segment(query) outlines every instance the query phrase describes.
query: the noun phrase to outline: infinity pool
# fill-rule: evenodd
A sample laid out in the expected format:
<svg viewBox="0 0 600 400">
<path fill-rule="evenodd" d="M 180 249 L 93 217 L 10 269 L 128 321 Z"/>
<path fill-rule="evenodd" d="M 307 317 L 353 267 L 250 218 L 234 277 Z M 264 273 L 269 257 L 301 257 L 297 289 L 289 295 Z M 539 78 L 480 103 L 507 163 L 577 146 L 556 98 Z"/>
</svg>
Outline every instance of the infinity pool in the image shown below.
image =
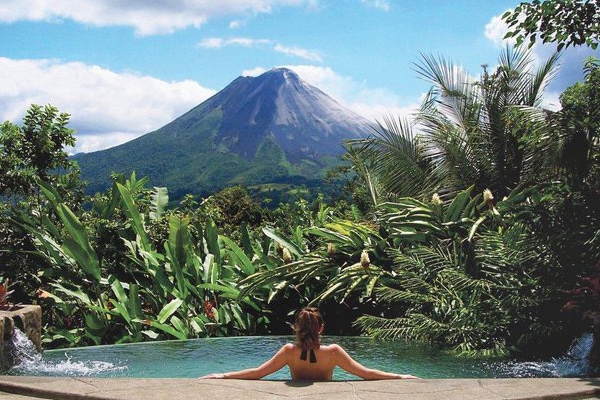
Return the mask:
<svg viewBox="0 0 600 400">
<path fill-rule="evenodd" d="M 293 340 L 291 336 L 239 337 L 196 339 L 184 341 L 153 342 L 44 351 L 43 354 L 26 355 L 19 364 L 8 372 L 13 375 L 124 377 L 167 378 L 195 378 L 209 373 L 224 372 L 256 366 L 265 361 L 284 344 Z M 411 374 L 426 378 L 477 378 L 586 376 L 587 371 L 584 363 L 574 355 L 558 359 L 532 362 L 519 362 L 512 360 L 476 360 L 447 354 L 431 347 L 401 342 L 380 341 L 361 337 L 325 337 L 323 343 L 337 343 L 344 347 L 350 355 L 365 366 L 393 372 Z M 289 371 L 286 367 L 264 379 L 290 379 Z M 334 380 L 352 380 L 357 378 L 336 367 Z M 584 349 L 587 344 L 584 339 L 580 346 Z"/>
</svg>

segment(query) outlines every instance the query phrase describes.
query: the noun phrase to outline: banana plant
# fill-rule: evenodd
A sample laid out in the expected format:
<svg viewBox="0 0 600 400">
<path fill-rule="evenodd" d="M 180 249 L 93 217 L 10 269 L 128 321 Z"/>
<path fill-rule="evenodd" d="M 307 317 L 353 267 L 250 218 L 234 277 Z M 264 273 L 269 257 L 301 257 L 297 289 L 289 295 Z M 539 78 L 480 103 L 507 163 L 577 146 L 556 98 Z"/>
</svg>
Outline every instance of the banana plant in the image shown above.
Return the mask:
<svg viewBox="0 0 600 400">
<path fill-rule="evenodd" d="M 135 240 L 125 240 L 126 246 L 130 249 L 129 257 L 142 270 L 153 277 L 153 301 L 155 310 L 163 307 L 158 314 L 169 317 L 156 320 L 148 318 L 142 322 L 177 338 L 198 336 L 231 331 L 248 332 L 253 330 L 254 322 L 244 310 L 241 305 L 258 311 L 262 308 L 248 297 L 239 297 L 239 291 L 236 286 L 239 276 L 250 273 L 254 270 L 254 266 L 246 254 L 228 238 L 220 237 L 214 222 L 209 218 L 203 227 L 198 225 L 194 226 L 197 237 L 193 236 L 189 218 L 176 214 L 168 216 L 169 233 L 162 252 L 157 249 L 148 236 L 143 217 L 136 208 L 134 200 L 124 186 L 117 186 L 123 199 L 127 215 L 133 221 L 132 228 L 135 233 Z M 168 305 L 169 313 L 163 312 Z"/>
</svg>

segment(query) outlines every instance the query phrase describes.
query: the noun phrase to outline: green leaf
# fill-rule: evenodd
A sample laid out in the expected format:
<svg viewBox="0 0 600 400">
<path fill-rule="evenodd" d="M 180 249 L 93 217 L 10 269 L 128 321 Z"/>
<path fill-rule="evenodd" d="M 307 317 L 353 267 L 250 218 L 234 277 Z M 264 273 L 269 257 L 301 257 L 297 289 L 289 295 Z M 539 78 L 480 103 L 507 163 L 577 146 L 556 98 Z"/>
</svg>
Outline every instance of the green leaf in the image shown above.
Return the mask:
<svg viewBox="0 0 600 400">
<path fill-rule="evenodd" d="M 241 269 L 244 274 L 249 275 L 255 273 L 255 268 L 251 261 L 248 257 L 237 245 L 237 244 L 230 239 L 224 236 L 221 236 L 221 240 L 229 247 L 228 252 L 231 258 L 234 259 L 236 265 Z"/>
<path fill-rule="evenodd" d="M 158 339 L 159 335 L 158 333 L 150 330 L 145 330 L 141 332 L 141 333 L 145 335 L 152 340 L 154 340 Z M 135 321 L 138 322 L 140 321 Z"/>
<path fill-rule="evenodd" d="M 143 314 L 141 300 L 139 293 L 139 286 L 136 284 L 130 284 L 129 299 L 129 303 L 128 301 L 130 313 L 134 318 L 141 318 Z"/>
<path fill-rule="evenodd" d="M 169 239 L 165 244 L 171 267 L 175 277 L 175 282 L 178 292 L 178 296 L 183 299 L 187 297 L 188 293 L 186 288 L 187 280 L 184 272 L 187 262 L 187 254 L 191 251 L 191 247 L 188 229 L 189 219 L 176 216 L 169 217 Z"/>
<path fill-rule="evenodd" d="M 60 283 L 51 283 L 51 286 L 55 287 L 58 291 L 66 294 L 72 297 L 74 297 L 78 299 L 84 303 L 84 304 L 88 305 L 92 304 L 88 295 L 79 288 L 75 290 L 72 290 L 65 287 Z"/>
<path fill-rule="evenodd" d="M 101 277 L 101 272 L 99 260 L 95 251 L 92 247 L 85 228 L 74 213 L 64 204 L 60 202 L 57 206 L 56 210 L 70 235 L 70 238 L 66 238 L 63 244 L 63 248 L 68 255 L 74 258 L 80 268 L 86 273 L 92 277 L 98 282 Z"/>
<path fill-rule="evenodd" d="M 178 309 L 183 303 L 183 299 L 174 299 L 166 305 L 163 308 L 159 313 L 157 317 L 157 321 L 160 323 L 165 323 Z"/>
<path fill-rule="evenodd" d="M 185 340 L 188 338 L 186 334 L 177 330 L 171 326 L 154 320 L 143 320 L 137 319 L 132 321 L 143 324 L 151 326 L 171 335 L 176 338 L 180 340 Z M 142 331 L 142 333 L 149 337 L 153 337 L 156 338 L 157 336 L 153 334 L 148 331 Z"/>
<path fill-rule="evenodd" d="M 126 303 L 128 299 L 122 284 L 114 275 L 110 275 L 108 279 L 108 281 L 111 286 L 111 288 L 116 297 L 118 301 L 122 303 Z"/>
<path fill-rule="evenodd" d="M 149 214 L 150 219 L 154 220 L 158 220 L 163 214 L 168 204 L 169 199 L 167 187 L 154 187 L 154 191 L 151 195 L 151 202 L 150 206 L 151 210 Z"/>
<path fill-rule="evenodd" d="M 304 254 L 304 251 L 294 243 L 289 240 L 282 234 L 278 230 L 268 227 L 264 227 L 263 231 L 265 235 L 279 243 L 281 245 L 285 247 L 293 254 L 300 257 Z"/>
<path fill-rule="evenodd" d="M 150 250 L 150 242 L 142 221 L 142 217 L 137 208 L 128 188 L 118 183 L 115 183 L 118 190 L 121 196 L 121 201 L 125 209 L 124 210 L 131 222 L 132 227 L 139 238 L 139 240 L 144 250 Z"/>
<path fill-rule="evenodd" d="M 460 219 L 462 215 L 466 205 L 468 204 L 471 192 L 473 187 L 470 188 L 458 193 L 446 211 L 444 215 L 444 222 L 455 222 Z"/>
<path fill-rule="evenodd" d="M 124 318 L 128 325 L 131 323 L 132 319 L 125 305 L 123 304 L 118 301 L 112 303 L 115 310 L 117 310 L 118 314 Z"/>
<path fill-rule="evenodd" d="M 183 321 L 175 315 L 171 317 L 170 321 L 172 325 L 177 331 L 182 333 L 187 339 L 187 328 Z"/>
<path fill-rule="evenodd" d="M 204 278 L 203 280 L 208 283 L 213 283 L 218 281 L 219 277 L 219 272 L 220 266 L 215 263 L 215 257 L 212 253 L 207 254 L 203 263 Z"/>
<path fill-rule="evenodd" d="M 208 249 L 209 252 L 214 255 L 215 263 L 219 265 L 221 264 L 221 250 L 219 244 L 218 238 L 219 238 L 218 234 L 218 230 L 213 220 L 209 218 L 206 223 L 205 237 Z"/>
<path fill-rule="evenodd" d="M 63 251 L 76 262 L 77 266 L 81 268 L 85 273 L 92 277 L 97 281 L 99 281 L 101 277 L 100 273 L 100 269 L 97 264 L 98 259 L 96 257 L 94 252 L 93 256 L 77 242 L 71 238 L 68 237 L 64 239 L 62 247 Z"/>
<path fill-rule="evenodd" d="M 471 241 L 477 230 L 480 224 L 484 222 L 486 218 L 485 216 L 482 216 L 473 224 L 469 231 L 468 238 L 469 241 Z"/>
<path fill-rule="evenodd" d="M 252 241 L 246 222 L 242 222 L 241 227 L 240 225 L 241 240 L 241 244 L 244 251 L 247 257 L 253 257 L 254 253 Z"/>
<path fill-rule="evenodd" d="M 106 329 L 105 322 L 95 314 L 86 314 L 85 319 L 86 331 L 91 333 L 99 338 L 101 338 L 104 333 Z"/>
</svg>

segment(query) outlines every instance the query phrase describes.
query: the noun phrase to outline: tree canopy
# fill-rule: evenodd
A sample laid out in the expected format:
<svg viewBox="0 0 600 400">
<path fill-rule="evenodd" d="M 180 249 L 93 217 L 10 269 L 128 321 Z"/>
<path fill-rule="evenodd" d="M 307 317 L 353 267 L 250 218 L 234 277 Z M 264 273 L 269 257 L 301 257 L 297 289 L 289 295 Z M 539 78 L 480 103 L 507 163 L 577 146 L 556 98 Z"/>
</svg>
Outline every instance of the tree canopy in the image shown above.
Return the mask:
<svg viewBox="0 0 600 400">
<path fill-rule="evenodd" d="M 559 51 L 564 47 L 580 45 L 587 45 L 593 49 L 597 48 L 600 38 L 600 0 L 536 0 L 529 2 L 522 2 L 513 10 L 505 13 L 501 18 L 510 26 L 505 38 L 516 38 L 517 46 L 528 40 L 530 47 L 534 44 L 538 38 L 544 43 L 556 42 Z"/>
</svg>

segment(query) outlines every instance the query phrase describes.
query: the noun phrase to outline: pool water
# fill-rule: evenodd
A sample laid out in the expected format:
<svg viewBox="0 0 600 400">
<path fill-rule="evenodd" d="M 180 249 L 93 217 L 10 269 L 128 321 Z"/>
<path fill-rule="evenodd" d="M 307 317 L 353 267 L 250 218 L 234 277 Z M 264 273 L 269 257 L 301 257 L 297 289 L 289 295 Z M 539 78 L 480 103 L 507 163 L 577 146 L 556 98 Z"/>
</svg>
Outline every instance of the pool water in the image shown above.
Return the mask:
<svg viewBox="0 0 600 400">
<path fill-rule="evenodd" d="M 43 354 L 21 356 L 22 361 L 8 372 L 13 375 L 121 377 L 168 378 L 193 378 L 212 373 L 225 372 L 257 366 L 267 360 L 283 345 L 293 340 L 292 336 L 263 336 L 257 337 L 206 338 L 181 341 L 147 342 L 141 343 L 43 351 Z M 453 356 L 432 347 L 395 341 L 380 341 L 362 337 L 325 337 L 321 338 L 324 344 L 336 343 L 344 347 L 351 356 L 365 366 L 398 373 L 411 374 L 426 378 L 481 378 L 586 376 L 587 370 L 581 360 L 572 355 L 564 358 L 532 362 L 519 362 L 512 360 L 482 360 Z M 290 379 L 289 371 L 286 367 L 270 375 L 264 379 Z M 352 380 L 357 378 L 336 367 L 333 380 Z"/>
</svg>

